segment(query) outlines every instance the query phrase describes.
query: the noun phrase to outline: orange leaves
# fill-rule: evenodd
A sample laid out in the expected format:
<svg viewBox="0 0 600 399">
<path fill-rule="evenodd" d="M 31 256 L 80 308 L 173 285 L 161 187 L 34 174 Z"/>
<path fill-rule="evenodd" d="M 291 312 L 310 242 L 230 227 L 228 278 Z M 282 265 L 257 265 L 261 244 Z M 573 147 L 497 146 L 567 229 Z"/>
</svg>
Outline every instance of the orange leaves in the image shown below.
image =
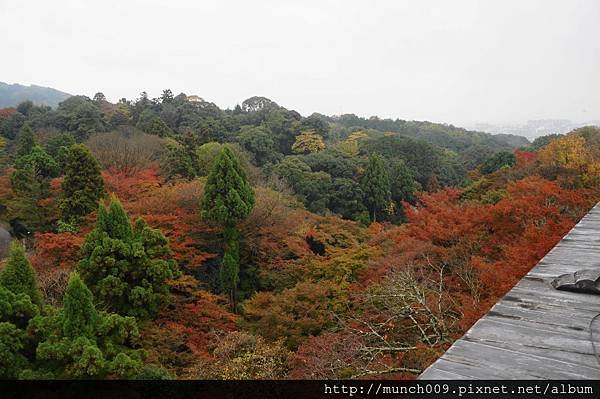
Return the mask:
<svg viewBox="0 0 600 399">
<path fill-rule="evenodd" d="M 103 171 L 102 174 L 107 192 L 116 194 L 123 202 L 140 198 L 143 194 L 147 193 L 151 190 L 156 188 L 163 184 L 163 179 L 158 174 L 158 169 L 145 169 L 132 175 L 115 170 Z"/>
<path fill-rule="evenodd" d="M 516 150 L 514 154 L 515 154 L 516 160 L 516 167 L 519 168 L 525 167 L 529 165 L 534 162 L 537 158 L 537 153 L 528 151 Z"/>
<path fill-rule="evenodd" d="M 477 215 L 481 214 L 480 207 L 476 204 L 463 205 L 458 200 L 460 191 L 453 189 L 445 189 L 432 194 L 428 194 L 424 193 L 419 196 L 419 201 L 422 205 L 417 208 L 410 207 L 406 207 L 406 212 L 409 222 L 407 229 L 410 236 L 424 240 L 429 240 L 440 245 L 450 245 L 459 238 L 468 234 L 473 230 L 473 226 L 479 221 Z"/>
<path fill-rule="evenodd" d="M 107 191 L 116 193 L 124 202 L 125 207 L 133 218 L 142 217 L 152 228 L 160 228 L 169 241 L 173 256 L 182 267 L 189 269 L 198 267 L 217 254 L 207 252 L 200 247 L 201 235 L 207 232 L 212 234 L 212 229 L 200 221 L 199 210 L 199 205 L 203 190 L 203 182 L 199 180 L 191 181 L 179 181 L 166 185 L 156 169 L 146 169 L 132 175 L 113 171 L 103 171 Z"/>
<path fill-rule="evenodd" d="M 143 217 L 150 226 L 154 228 L 160 228 L 168 239 L 174 257 L 182 267 L 189 269 L 199 267 L 207 260 L 216 256 L 216 254 L 208 253 L 199 248 L 198 239 L 201 229 L 198 222 L 191 217 L 186 210 L 179 208 L 168 214 L 143 214 Z"/>
<path fill-rule="evenodd" d="M 572 226 L 573 222 L 581 217 L 591 205 L 590 200 L 578 192 L 560 188 L 556 183 L 535 176 L 522 179 L 507 186 L 508 196 L 489 208 L 484 219 L 485 223 L 491 227 L 493 231 L 491 242 L 497 246 L 503 243 L 514 244 L 513 240 L 521 239 L 528 226 L 533 226 L 541 229 L 546 235 L 556 232 L 561 236 L 566 233 L 564 222 Z"/>
<path fill-rule="evenodd" d="M 156 323 L 156 327 L 149 327 L 153 329 L 160 329 L 159 334 L 154 334 L 157 340 L 156 344 L 161 345 L 161 339 L 160 335 L 169 334 L 176 336 L 193 354 L 208 357 L 210 342 L 214 333 L 235 331 L 238 316 L 229 312 L 222 302 L 222 298 L 201 289 L 197 280 L 193 276 L 185 275 L 170 283 L 173 296 L 173 306 L 162 314 Z M 165 353 L 169 348 L 160 346 L 154 349 Z"/>
<path fill-rule="evenodd" d="M 35 253 L 31 260 L 32 264 L 39 270 L 48 269 L 59 267 L 68 268 L 73 268 L 78 259 L 78 252 L 84 241 L 84 237 L 68 233 L 35 233 Z"/>
<path fill-rule="evenodd" d="M 446 289 L 457 301 L 457 309 L 462 315 L 455 334 L 459 336 L 479 318 L 547 253 L 589 208 L 597 197 L 590 191 L 564 189 L 555 182 L 532 176 L 505 184 L 506 195 L 493 204 L 483 204 L 478 202 L 461 200 L 459 190 L 448 189 L 428 194 L 420 194 L 417 207 L 406 206 L 406 213 L 409 221 L 407 225 L 388 230 L 386 234 L 394 243 L 393 247 L 387 250 L 388 255 L 373 261 L 378 275 L 382 276 L 386 270 L 438 270 L 443 266 L 445 270 L 443 280 Z M 533 158 L 528 155 L 518 154 L 525 159 Z M 380 246 L 385 247 L 385 240 L 381 240 Z"/>
<path fill-rule="evenodd" d="M 217 303 L 217 297 L 205 291 L 199 292 L 198 298 L 195 302 L 184 305 L 184 309 L 180 312 L 176 322 L 186 326 L 187 343 L 189 348 L 195 353 L 200 354 L 207 354 L 207 350 L 211 339 L 211 334 L 214 330 L 230 332 L 236 330 L 236 324 L 237 316 L 228 312 L 225 308 Z"/>
<path fill-rule="evenodd" d="M 10 108 L 1 108 L 0 111 L 0 120 L 9 118 L 11 116 L 17 112 L 16 109 L 17 108 L 8 107 Z"/>
</svg>

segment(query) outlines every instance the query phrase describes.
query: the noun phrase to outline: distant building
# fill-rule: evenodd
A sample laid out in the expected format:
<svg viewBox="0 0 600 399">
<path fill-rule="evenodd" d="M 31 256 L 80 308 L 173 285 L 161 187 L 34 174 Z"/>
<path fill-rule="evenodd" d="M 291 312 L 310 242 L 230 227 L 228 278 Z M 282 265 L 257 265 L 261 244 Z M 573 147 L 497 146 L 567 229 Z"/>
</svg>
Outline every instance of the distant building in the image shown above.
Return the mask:
<svg viewBox="0 0 600 399">
<path fill-rule="evenodd" d="M 203 102 L 204 100 L 200 97 L 196 95 L 189 95 L 191 96 L 187 96 L 187 100 L 191 102 Z"/>
</svg>

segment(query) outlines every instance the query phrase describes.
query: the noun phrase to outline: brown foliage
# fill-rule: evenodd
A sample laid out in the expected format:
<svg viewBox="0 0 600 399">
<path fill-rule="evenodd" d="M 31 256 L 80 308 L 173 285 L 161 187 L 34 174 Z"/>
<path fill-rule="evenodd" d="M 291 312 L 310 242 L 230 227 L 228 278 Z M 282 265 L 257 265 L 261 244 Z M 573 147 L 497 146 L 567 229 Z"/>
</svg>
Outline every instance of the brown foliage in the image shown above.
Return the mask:
<svg viewBox="0 0 600 399">
<path fill-rule="evenodd" d="M 111 169 L 121 174 L 129 176 L 133 175 L 145 169 L 156 167 L 164 155 L 167 141 L 155 135 L 151 135 L 139 132 L 127 136 L 120 132 L 114 131 L 112 132 L 95 134 L 88 139 L 85 143 L 99 163 L 105 169 Z"/>
</svg>

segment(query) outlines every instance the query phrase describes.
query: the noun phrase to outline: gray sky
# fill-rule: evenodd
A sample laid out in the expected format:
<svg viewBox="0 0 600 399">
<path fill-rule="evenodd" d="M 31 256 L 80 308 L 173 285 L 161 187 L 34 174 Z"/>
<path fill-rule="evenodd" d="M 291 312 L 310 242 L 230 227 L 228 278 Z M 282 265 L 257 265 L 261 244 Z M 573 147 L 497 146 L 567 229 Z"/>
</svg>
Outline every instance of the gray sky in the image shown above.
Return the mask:
<svg viewBox="0 0 600 399">
<path fill-rule="evenodd" d="M 583 122 L 600 118 L 600 0 L 398 1 L 355 0 L 237 1 L 124 0 L 80 1 L 18 1 L 0 0 L 0 82 L 47 85 L 70 93 L 90 95 L 102 90 L 111 102 L 123 97 L 134 98 L 144 89 L 152 98 L 168 87 L 176 93 L 196 94 L 223 107 L 231 107 L 252 95 L 262 95 L 305 115 L 316 111 L 327 114 L 351 113 L 461 124 L 483 121 L 495 123 L 547 118 L 564 118 Z"/>
</svg>

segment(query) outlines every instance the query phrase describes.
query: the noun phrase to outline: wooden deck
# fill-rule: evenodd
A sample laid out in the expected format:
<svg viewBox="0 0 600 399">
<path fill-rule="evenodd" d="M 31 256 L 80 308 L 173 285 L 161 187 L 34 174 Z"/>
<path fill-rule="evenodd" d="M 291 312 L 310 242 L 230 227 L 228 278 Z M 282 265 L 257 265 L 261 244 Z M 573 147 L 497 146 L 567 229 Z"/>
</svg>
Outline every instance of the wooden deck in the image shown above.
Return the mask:
<svg viewBox="0 0 600 399">
<path fill-rule="evenodd" d="M 600 295 L 567 292 L 556 290 L 549 285 L 555 276 L 583 269 L 600 268 L 600 204 L 597 204 L 536 266 L 460 339 L 453 344 L 446 353 L 420 375 L 419 379 L 600 379 L 600 367 L 593 352 L 589 328 L 591 319 L 600 312 Z M 594 321 L 594 340 L 600 352 L 600 317 Z"/>
</svg>

